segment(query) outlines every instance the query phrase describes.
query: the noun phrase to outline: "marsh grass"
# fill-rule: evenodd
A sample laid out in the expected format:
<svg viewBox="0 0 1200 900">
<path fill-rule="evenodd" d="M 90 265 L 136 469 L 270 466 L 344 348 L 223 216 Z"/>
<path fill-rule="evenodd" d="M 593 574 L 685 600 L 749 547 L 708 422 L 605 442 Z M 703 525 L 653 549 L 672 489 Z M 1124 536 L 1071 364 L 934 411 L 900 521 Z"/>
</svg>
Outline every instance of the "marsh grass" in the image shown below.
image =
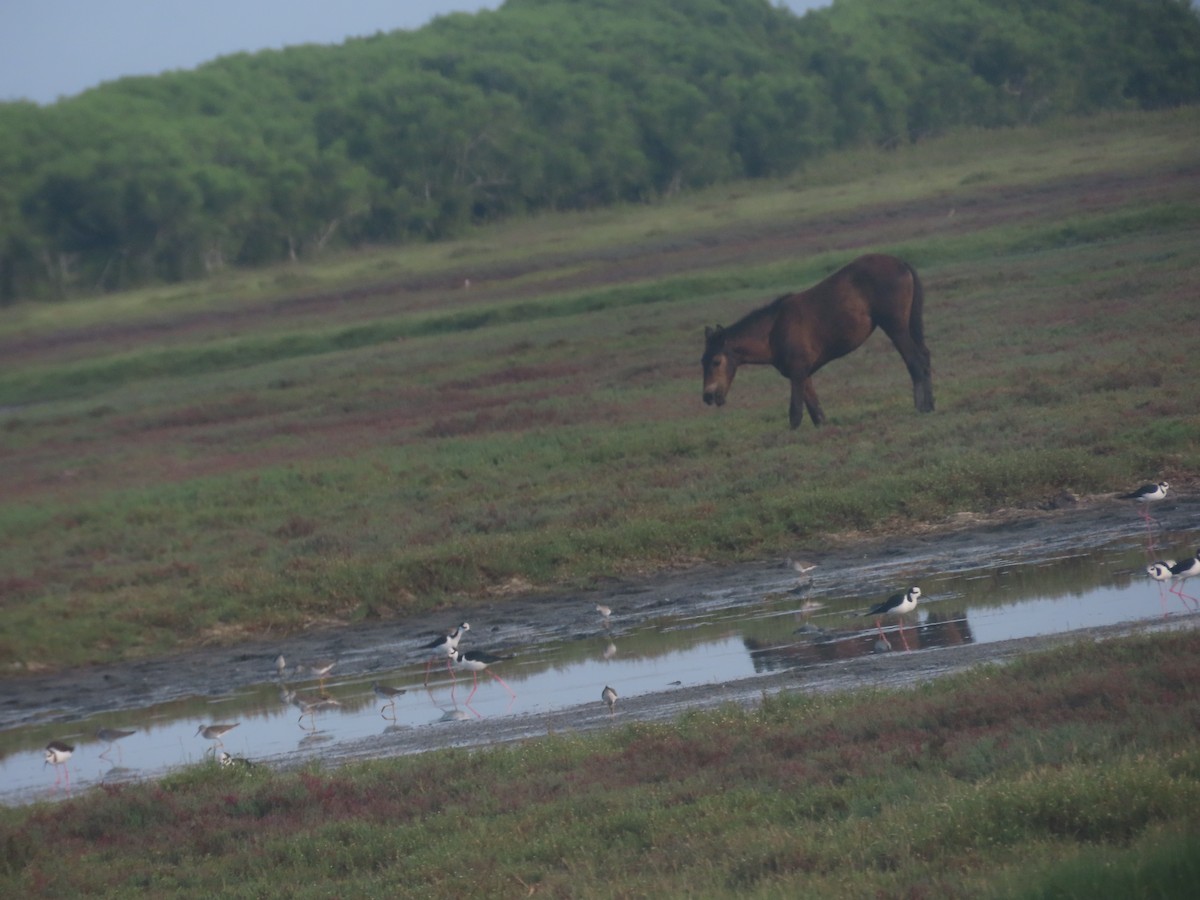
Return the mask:
<svg viewBox="0 0 1200 900">
<path fill-rule="evenodd" d="M 293 896 L 506 897 L 529 892 L 554 897 L 665 896 L 857 897 L 868 896 L 1174 896 L 1197 875 L 1197 827 L 1200 823 L 1200 756 L 1193 737 L 1200 710 L 1200 634 L 1189 632 L 1081 644 L 907 689 L 824 695 L 792 691 L 768 697 L 759 706 L 690 713 L 673 723 L 615 725 L 601 733 L 550 737 L 478 751 L 447 750 L 414 757 L 287 773 L 197 765 L 158 783 L 106 787 L 58 804 L 0 811 L 0 889 L 7 897 L 118 894 L 261 896 L 286 885 Z"/>
<path fill-rule="evenodd" d="M 266 290 L 269 273 L 199 286 L 63 305 L 58 319 L 20 308 L 0 326 L 17 364 L 1 368 L 0 587 L 8 627 L 0 632 L 0 662 L 10 671 L 163 654 L 180 645 L 380 616 L 400 616 L 485 597 L 513 581 L 551 590 L 671 565 L 780 556 L 848 531 L 881 533 L 970 511 L 1037 505 L 1067 489 L 1088 495 L 1163 476 L 1184 487 L 1200 464 L 1200 420 L 1194 415 L 1200 356 L 1196 207 L 1178 196 L 1194 187 L 1193 110 L 1001 134 L 979 180 L 978 135 L 956 135 L 896 154 L 868 152 L 848 171 L 835 161 L 780 185 L 724 189 L 657 207 L 531 220 L 457 245 L 391 252 L 425 281 L 455 285 L 462 260 L 488 261 L 505 274 L 471 289 L 378 289 L 330 305 Z M 698 362 L 703 324 L 730 321 L 779 292 L 806 284 L 865 249 L 898 251 L 918 264 L 927 290 L 926 324 L 939 411 L 916 416 L 905 370 L 882 335 L 816 376 L 828 425 L 786 429 L 787 384 L 772 370 L 744 368 L 723 410 L 700 404 Z M 810 253 L 758 250 L 763 223 L 785 220 L 818 234 L 830 208 L 843 229 Z M 313 275 L 314 289 L 370 271 L 375 262 L 358 255 Z M 658 269 L 625 276 L 622 262 L 650 230 Z M 1074 188 L 1080 178 L 1118 186 L 1107 204 L 1085 204 Z M 1129 178 L 1166 179 L 1146 196 L 1119 188 Z M 930 226 L 927 212 L 954 202 L 968 211 Z M 952 196 L 929 173 L 944 169 L 968 186 Z M 746 254 L 708 250 L 714 227 Z M 570 284 L 537 276 L 546 270 L 588 274 Z M 1010 211 L 1005 191 L 1022 190 Z"/>
</svg>

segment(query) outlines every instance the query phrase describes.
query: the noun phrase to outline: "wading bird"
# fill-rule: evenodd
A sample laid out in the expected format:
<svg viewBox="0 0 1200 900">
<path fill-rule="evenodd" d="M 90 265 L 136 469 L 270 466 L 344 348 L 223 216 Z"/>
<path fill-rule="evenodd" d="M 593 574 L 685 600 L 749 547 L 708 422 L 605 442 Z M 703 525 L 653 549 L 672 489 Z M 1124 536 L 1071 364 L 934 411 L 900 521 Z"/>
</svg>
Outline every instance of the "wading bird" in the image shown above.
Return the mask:
<svg viewBox="0 0 1200 900">
<path fill-rule="evenodd" d="M 1119 499 L 1135 501 L 1140 506 L 1139 513 L 1146 524 L 1148 532 L 1147 544 L 1149 555 L 1155 552 L 1151 517 L 1148 510 L 1149 504 L 1165 499 L 1169 488 L 1168 482 L 1164 480 L 1156 483 L 1146 484 L 1128 493 L 1119 495 Z"/>
<path fill-rule="evenodd" d="M 1200 548 L 1195 556 L 1185 559 L 1171 566 L 1169 570 L 1175 585 L 1169 591 L 1180 597 L 1183 601 L 1190 600 L 1200 605 L 1200 598 L 1194 597 L 1183 592 L 1183 582 L 1190 578 L 1200 575 Z"/>
<path fill-rule="evenodd" d="M 447 669 L 453 681 L 454 677 L 450 663 L 459 643 L 466 632 L 470 630 L 470 624 L 464 621 L 460 626 L 426 644 L 421 648 L 431 652 L 427 665 L 424 684 L 427 688 L 432 662 L 443 657 L 447 659 Z"/>
<path fill-rule="evenodd" d="M 880 638 L 884 637 L 881 623 L 883 615 L 896 615 L 899 625 L 900 634 L 906 650 L 910 649 L 905 636 L 902 616 L 914 610 L 921 595 L 921 589 L 915 586 L 905 592 L 895 594 L 868 610 L 863 616 L 875 616 Z"/>
<path fill-rule="evenodd" d="M 1169 488 L 1169 483 L 1165 481 L 1143 485 L 1135 490 L 1125 494 L 1120 495 L 1119 499 L 1133 500 L 1143 505 L 1141 513 L 1144 517 L 1149 517 L 1144 505 L 1165 499 Z"/>
<path fill-rule="evenodd" d="M 107 759 L 109 753 L 117 741 L 135 734 L 135 730 L 126 730 L 111 728 L 99 728 L 96 733 L 96 739 L 103 742 L 107 745 L 105 750 L 100 755 L 99 757 Z M 122 756 L 120 746 L 117 745 L 120 760 Z"/>
<path fill-rule="evenodd" d="M 407 693 L 406 689 L 398 688 L 380 684 L 378 681 L 372 682 L 372 689 L 376 696 L 386 701 L 380 710 L 381 717 L 388 718 L 383 711 L 389 707 L 392 711 L 391 718 L 394 722 L 396 718 L 395 709 L 395 702 L 397 698 Z"/>
<path fill-rule="evenodd" d="M 299 726 L 303 728 L 302 721 L 306 716 L 310 718 L 311 728 L 304 729 L 310 731 L 316 731 L 315 715 L 317 712 L 340 707 L 340 702 L 334 698 L 325 696 L 311 697 L 296 695 L 293 699 L 293 703 L 301 711 L 297 721 Z"/>
<path fill-rule="evenodd" d="M 326 678 L 336 665 L 336 660 L 327 660 L 313 664 L 308 667 L 309 672 L 318 678 L 318 689 L 323 692 Z"/>
<path fill-rule="evenodd" d="M 218 757 L 219 763 L 222 767 L 231 767 L 238 766 L 248 768 L 252 768 L 255 764 L 251 761 L 243 757 L 235 757 L 223 750 Z"/>
<path fill-rule="evenodd" d="M 216 746 L 223 746 L 222 736 L 237 727 L 240 723 L 233 723 L 231 724 L 220 724 L 200 725 L 196 734 L 203 737 L 207 740 L 213 741 L 214 745 L 210 749 L 215 753 Z"/>
<path fill-rule="evenodd" d="M 55 766 L 56 779 L 55 784 L 56 788 L 63 780 L 68 790 L 70 786 L 69 769 L 66 764 L 73 753 L 75 747 L 62 741 L 54 740 L 46 746 L 44 766 L 48 764 Z"/>
<path fill-rule="evenodd" d="M 615 705 L 618 698 L 617 692 L 610 686 L 606 686 L 603 690 L 601 696 L 602 700 L 609 708 L 610 715 L 615 715 Z"/>
<path fill-rule="evenodd" d="M 818 565 L 804 561 L 799 561 L 788 558 L 787 565 L 797 573 L 797 585 L 789 591 L 794 594 L 798 594 L 803 593 L 811 587 L 813 580 L 812 572 Z"/>
<path fill-rule="evenodd" d="M 500 677 L 490 670 L 490 666 L 495 663 L 511 659 L 513 657 L 503 657 L 494 655 L 484 651 L 470 651 L 464 652 L 456 650 L 451 651 L 450 657 L 455 664 L 472 671 L 473 677 L 473 690 L 465 702 L 469 704 L 477 689 L 478 684 L 477 679 L 479 671 L 485 671 L 505 688 L 514 700 L 516 694 Z"/>
</svg>

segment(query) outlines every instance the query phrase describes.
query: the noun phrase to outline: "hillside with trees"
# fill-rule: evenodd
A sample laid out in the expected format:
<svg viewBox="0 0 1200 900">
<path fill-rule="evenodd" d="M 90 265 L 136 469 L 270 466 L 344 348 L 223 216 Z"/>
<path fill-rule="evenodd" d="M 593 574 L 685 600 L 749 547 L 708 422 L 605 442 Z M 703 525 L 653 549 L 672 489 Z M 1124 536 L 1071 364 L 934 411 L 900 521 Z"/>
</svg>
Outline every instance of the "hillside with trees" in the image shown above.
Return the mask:
<svg viewBox="0 0 1200 900">
<path fill-rule="evenodd" d="M 468 226 L 536 212 L 649 201 L 726 180 L 783 175 L 824 153 L 868 142 L 886 145 L 917 141 L 956 126 L 1004 127 L 1113 109 L 1166 107 L 1200 102 L 1200 18 L 1187 0 L 845 0 L 799 17 L 764 0 L 509 0 L 497 11 L 445 16 L 418 31 L 380 34 L 334 47 L 308 46 L 224 57 L 195 70 L 119 80 L 46 107 L 24 102 L 0 104 L 0 303 L 63 297 L 200 277 L 228 266 L 250 266 L 316 255 L 327 249 L 443 238 Z"/>
</svg>

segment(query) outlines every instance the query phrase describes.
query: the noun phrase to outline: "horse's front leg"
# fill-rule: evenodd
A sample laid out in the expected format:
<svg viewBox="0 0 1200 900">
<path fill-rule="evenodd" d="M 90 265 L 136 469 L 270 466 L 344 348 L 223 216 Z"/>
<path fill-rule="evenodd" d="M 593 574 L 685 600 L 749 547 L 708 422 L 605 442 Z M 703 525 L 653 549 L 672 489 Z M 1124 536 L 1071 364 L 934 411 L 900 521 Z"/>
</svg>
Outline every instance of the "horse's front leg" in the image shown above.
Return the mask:
<svg viewBox="0 0 1200 900">
<path fill-rule="evenodd" d="M 800 426 L 803 420 L 803 410 L 807 409 L 814 425 L 819 425 L 824 422 L 825 417 L 812 384 L 811 378 L 807 376 L 791 378 L 792 389 L 789 410 L 789 419 L 792 430 Z"/>
</svg>

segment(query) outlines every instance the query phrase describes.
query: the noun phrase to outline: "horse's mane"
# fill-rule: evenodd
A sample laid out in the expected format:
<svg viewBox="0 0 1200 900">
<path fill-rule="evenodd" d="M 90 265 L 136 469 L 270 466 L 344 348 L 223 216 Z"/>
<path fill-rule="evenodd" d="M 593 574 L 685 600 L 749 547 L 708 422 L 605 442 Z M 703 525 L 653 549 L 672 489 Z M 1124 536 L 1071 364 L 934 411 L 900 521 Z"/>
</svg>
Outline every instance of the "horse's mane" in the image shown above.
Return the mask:
<svg viewBox="0 0 1200 900">
<path fill-rule="evenodd" d="M 735 331 L 755 323 L 760 319 L 769 316 L 775 316 L 782 301 L 790 295 L 785 293 L 762 306 L 746 314 L 729 327 L 728 331 Z"/>
</svg>

